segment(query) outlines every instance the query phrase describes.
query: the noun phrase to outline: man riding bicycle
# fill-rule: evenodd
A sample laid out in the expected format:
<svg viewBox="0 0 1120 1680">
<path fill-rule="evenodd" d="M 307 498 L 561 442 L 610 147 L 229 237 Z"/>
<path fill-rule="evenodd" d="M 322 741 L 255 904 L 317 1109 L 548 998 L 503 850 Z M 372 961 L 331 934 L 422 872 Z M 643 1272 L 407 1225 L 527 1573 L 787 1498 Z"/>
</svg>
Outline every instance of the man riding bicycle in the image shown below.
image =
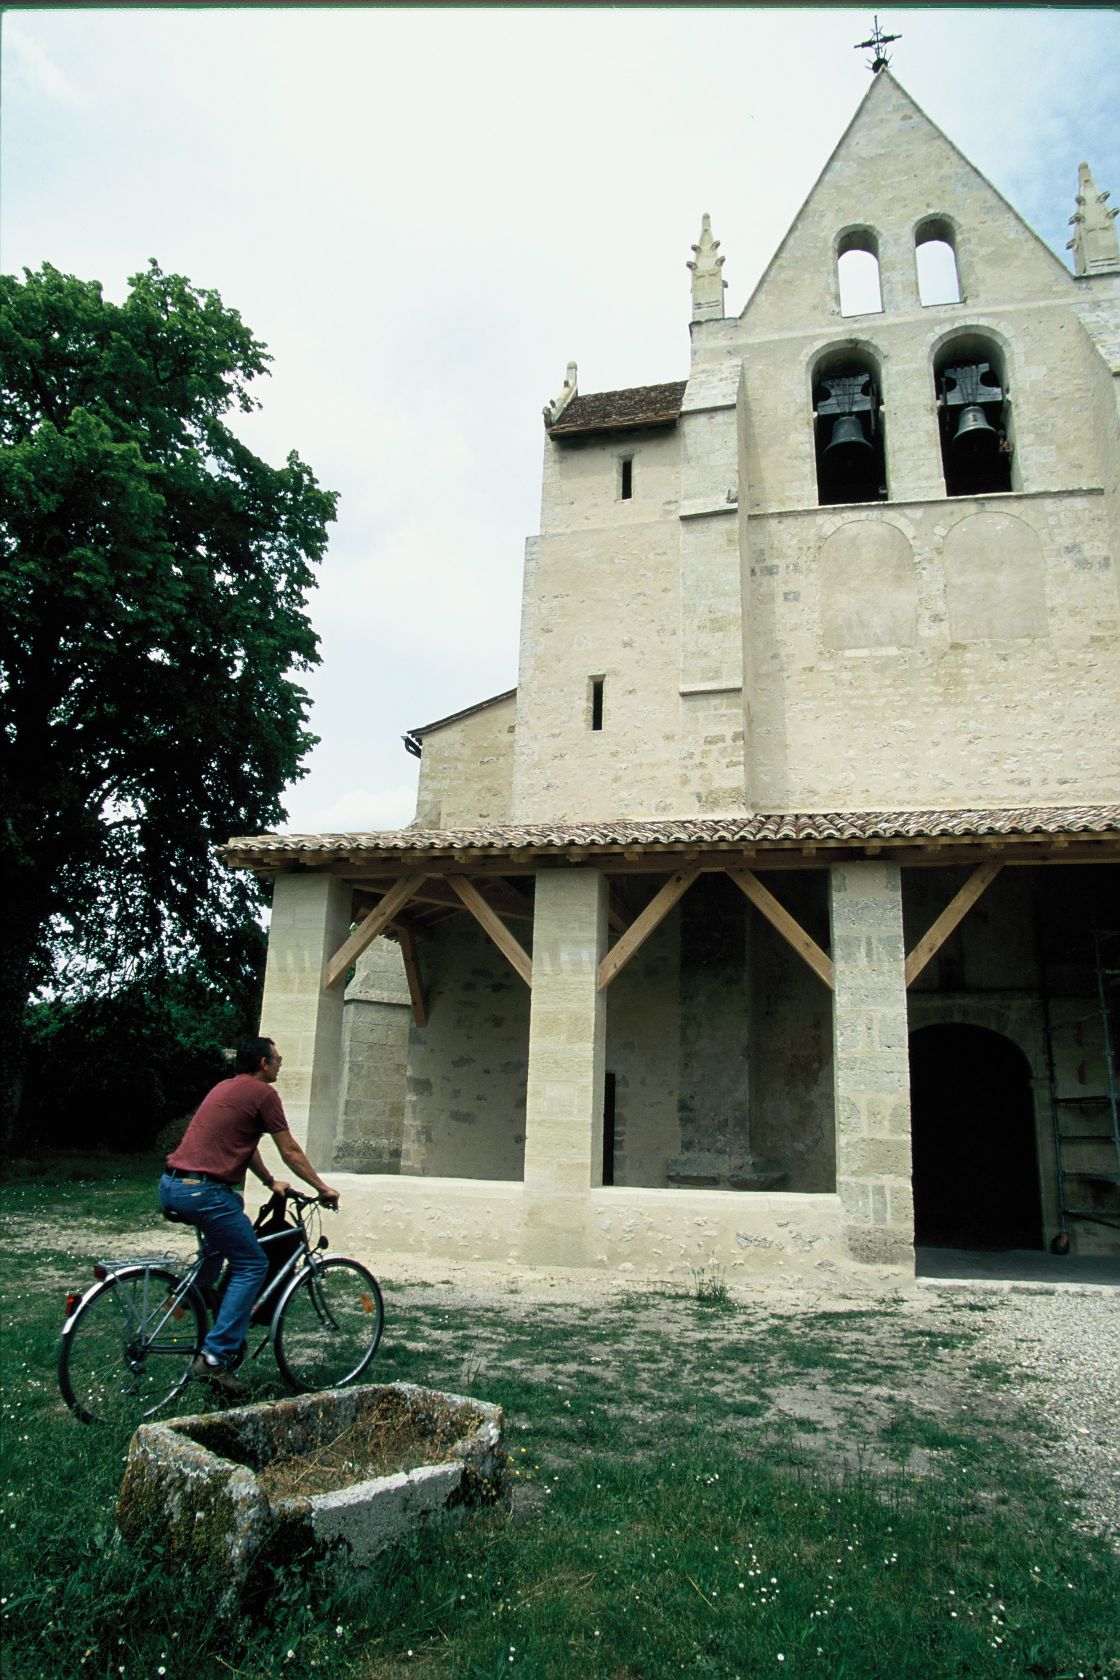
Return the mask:
<svg viewBox="0 0 1120 1680">
<path fill-rule="evenodd" d="M 215 1086 L 206 1096 L 190 1122 L 179 1146 L 170 1155 L 158 1189 L 163 1212 L 198 1228 L 209 1259 L 199 1281 L 204 1288 L 213 1287 L 225 1258 L 229 1264 L 229 1279 L 216 1320 L 192 1366 L 190 1376 L 209 1383 L 229 1398 L 242 1398 L 249 1390 L 229 1371 L 246 1338 L 253 1306 L 268 1271 L 267 1259 L 244 1209 L 242 1189 L 247 1168 L 272 1192 L 284 1193 L 290 1185 L 271 1176 L 259 1152 L 259 1142 L 266 1132 L 272 1135 L 283 1161 L 293 1173 L 316 1190 L 322 1202 L 337 1206 L 340 1194 L 321 1179 L 289 1129 L 278 1094 L 273 1088 L 283 1062 L 270 1038 L 247 1039 L 238 1046 L 234 1075 Z"/>
</svg>

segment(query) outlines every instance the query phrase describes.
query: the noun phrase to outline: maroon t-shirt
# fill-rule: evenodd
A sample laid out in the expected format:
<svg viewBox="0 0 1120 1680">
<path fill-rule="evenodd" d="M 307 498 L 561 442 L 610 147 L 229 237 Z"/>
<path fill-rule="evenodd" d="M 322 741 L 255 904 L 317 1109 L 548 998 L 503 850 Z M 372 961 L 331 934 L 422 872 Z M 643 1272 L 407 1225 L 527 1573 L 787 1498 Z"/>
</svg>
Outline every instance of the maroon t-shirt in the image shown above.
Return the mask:
<svg viewBox="0 0 1120 1680">
<path fill-rule="evenodd" d="M 189 1124 L 181 1142 L 167 1160 L 168 1166 L 187 1172 L 205 1172 L 225 1182 L 238 1185 L 245 1176 L 246 1167 L 265 1131 L 274 1134 L 289 1130 L 279 1096 L 273 1086 L 247 1074 L 238 1074 L 217 1084 L 204 1099 Z"/>
</svg>

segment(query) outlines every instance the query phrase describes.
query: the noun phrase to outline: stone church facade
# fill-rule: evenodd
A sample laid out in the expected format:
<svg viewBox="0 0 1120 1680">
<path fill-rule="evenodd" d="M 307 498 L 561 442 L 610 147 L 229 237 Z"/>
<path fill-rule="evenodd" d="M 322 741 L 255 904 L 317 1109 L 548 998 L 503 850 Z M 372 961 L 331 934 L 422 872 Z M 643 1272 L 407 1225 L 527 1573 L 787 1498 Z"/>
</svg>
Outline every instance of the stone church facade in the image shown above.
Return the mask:
<svg viewBox="0 0 1120 1680">
<path fill-rule="evenodd" d="M 234 839 L 225 860 L 275 880 L 263 1025 L 283 1045 L 286 1107 L 313 1158 L 342 1180 L 348 1242 L 440 1256 L 674 1272 L 715 1261 L 729 1274 L 861 1264 L 913 1268 L 915 1243 L 1120 1253 L 1120 1021 L 1120 261 L 1113 211 L 1081 165 L 1069 272 L 882 68 L 741 315 L 726 315 L 721 251 L 705 216 L 691 268 L 691 363 L 686 380 L 582 395 L 574 365 L 546 410 L 541 531 L 527 543 L 518 688 L 409 732 L 421 760 L 416 820 L 402 832 Z"/>
</svg>

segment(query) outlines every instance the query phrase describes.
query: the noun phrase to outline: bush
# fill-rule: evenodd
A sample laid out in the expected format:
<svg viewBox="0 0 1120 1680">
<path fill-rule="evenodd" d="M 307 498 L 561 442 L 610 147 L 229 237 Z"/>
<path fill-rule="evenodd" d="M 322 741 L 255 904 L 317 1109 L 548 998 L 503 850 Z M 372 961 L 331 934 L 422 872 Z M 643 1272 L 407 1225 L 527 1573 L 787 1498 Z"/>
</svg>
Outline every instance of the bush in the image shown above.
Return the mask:
<svg viewBox="0 0 1120 1680">
<path fill-rule="evenodd" d="M 57 1148 L 105 1146 L 122 1152 L 150 1148 L 160 1131 L 188 1116 L 211 1085 L 231 1071 L 228 1053 L 242 1035 L 256 1030 L 256 1023 L 189 973 L 166 981 L 140 980 L 111 995 L 35 1002 L 29 1007 L 27 1060 L 21 1107 L 19 1146 L 22 1154 L 35 1146 Z"/>
</svg>

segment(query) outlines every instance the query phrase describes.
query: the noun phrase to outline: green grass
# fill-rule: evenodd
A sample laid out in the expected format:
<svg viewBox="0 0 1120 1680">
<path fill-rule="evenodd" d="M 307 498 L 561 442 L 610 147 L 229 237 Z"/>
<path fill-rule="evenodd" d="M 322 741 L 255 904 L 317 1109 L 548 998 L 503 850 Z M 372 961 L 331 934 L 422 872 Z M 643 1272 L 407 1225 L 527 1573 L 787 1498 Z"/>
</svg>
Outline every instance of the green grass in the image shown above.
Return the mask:
<svg viewBox="0 0 1120 1680">
<path fill-rule="evenodd" d="M 1016 1415 L 999 1372 L 968 1353 L 981 1320 L 966 1330 L 909 1323 L 896 1307 L 784 1319 L 691 1289 L 574 1307 L 516 1296 L 485 1312 L 447 1290 L 386 1287 L 388 1329 L 372 1375 L 475 1393 L 504 1404 L 517 1493 L 512 1513 L 484 1512 L 459 1531 L 431 1536 L 363 1575 L 323 1565 L 278 1576 L 255 1615 L 223 1628 L 212 1621 L 205 1594 L 114 1541 L 112 1514 L 128 1440 L 78 1425 L 63 1409 L 53 1376 L 64 1284 L 104 1232 L 153 1207 L 152 1175 L 116 1163 L 115 1174 L 10 1179 L 2 1200 L 24 1242 L 37 1214 L 65 1226 L 65 1242 L 7 1263 L 0 1302 L 5 1458 L 3 1680 L 178 1679 L 320 1675 L 327 1680 L 494 1680 L 501 1674 L 537 1680 L 666 1680 L 675 1676 L 815 1676 L 853 1680 L 1100 1679 L 1120 1674 L 1120 1566 L 1108 1549 L 1070 1528 L 1065 1498 L 1031 1459 L 1039 1417 Z M 935 1405 L 891 1396 L 892 1383 L 917 1368 L 939 1397 Z M 268 1352 L 248 1369 L 257 1400 L 284 1393 Z M 790 1415 L 790 1396 L 815 1397 L 819 1410 Z M 956 1397 L 946 1370 L 972 1368 Z M 918 1451 L 928 1467 L 919 1477 L 908 1468 Z M 152 1218 L 153 1247 L 164 1246 L 164 1232 Z"/>
</svg>

